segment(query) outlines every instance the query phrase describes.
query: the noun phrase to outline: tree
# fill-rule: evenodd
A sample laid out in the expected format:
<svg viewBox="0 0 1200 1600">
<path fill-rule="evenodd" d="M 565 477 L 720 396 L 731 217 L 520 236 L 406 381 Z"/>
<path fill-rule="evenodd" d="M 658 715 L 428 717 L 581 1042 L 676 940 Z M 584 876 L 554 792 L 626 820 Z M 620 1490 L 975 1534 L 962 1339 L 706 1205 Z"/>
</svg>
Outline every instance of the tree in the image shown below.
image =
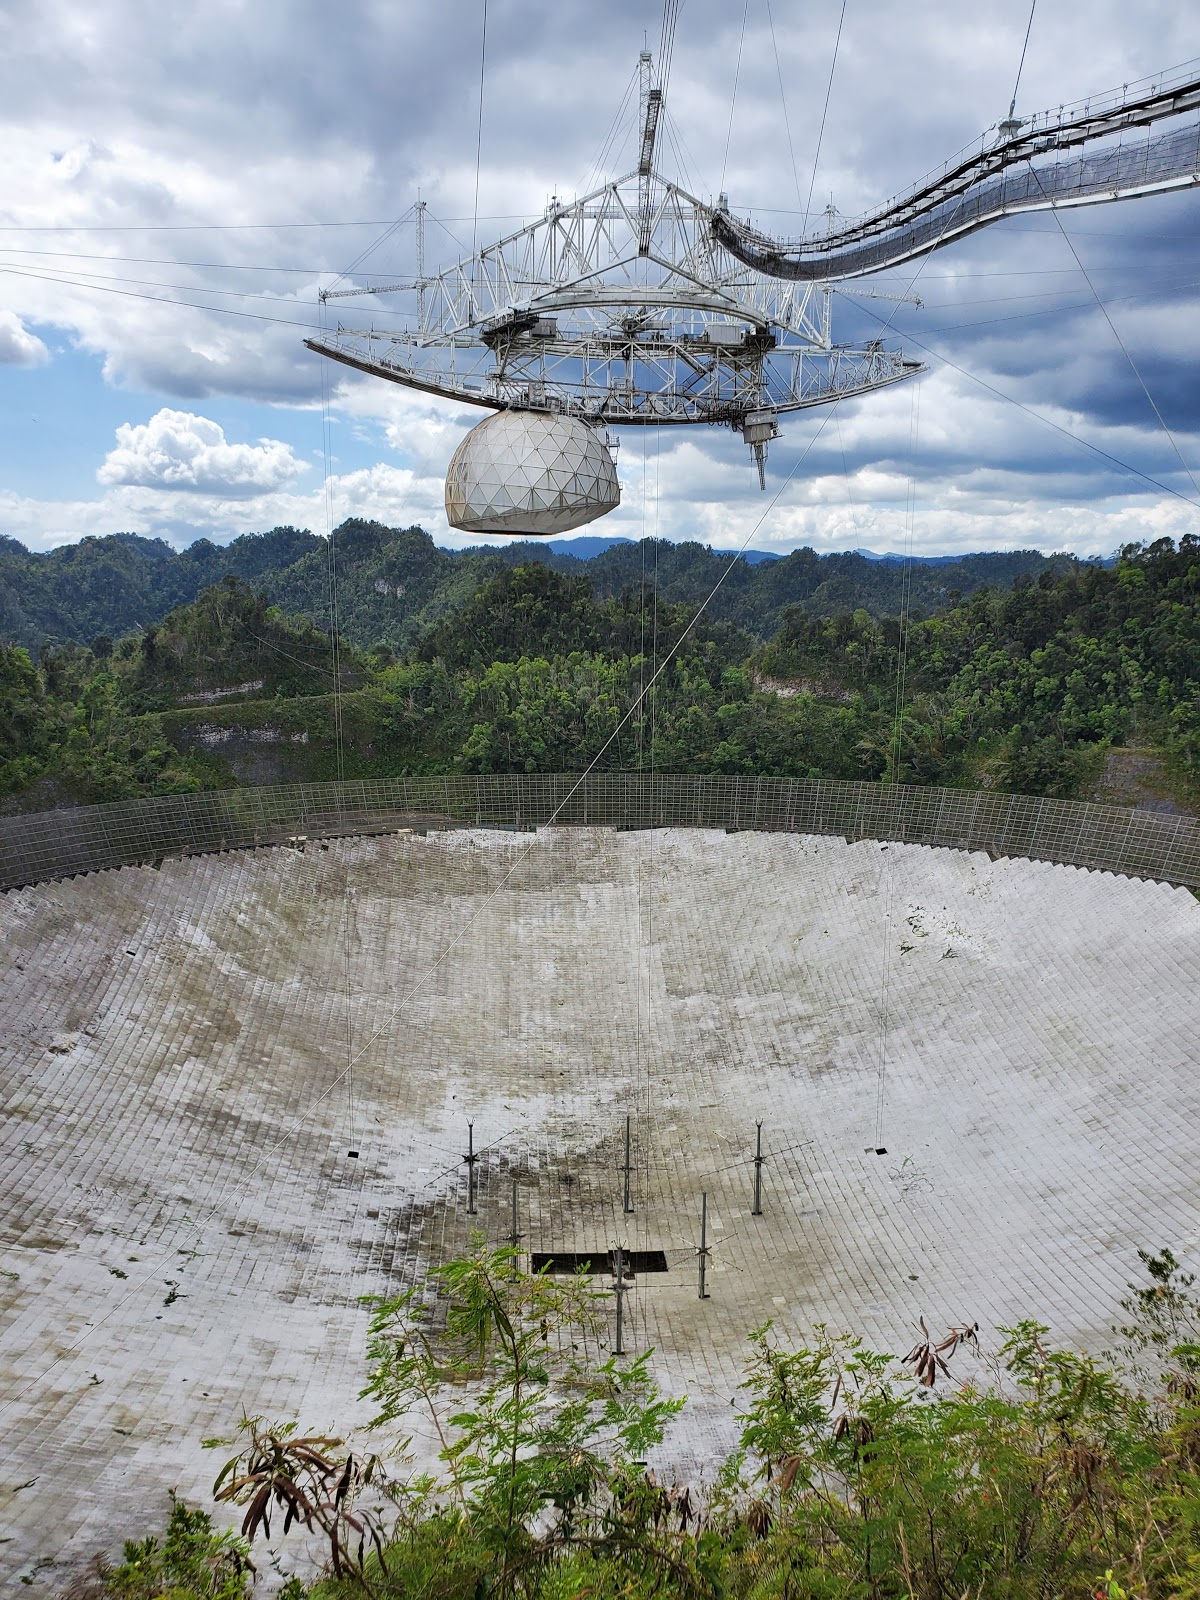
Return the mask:
<svg viewBox="0 0 1200 1600">
<path fill-rule="evenodd" d="M 435 1271 L 433 1300 L 412 1291 L 394 1298 L 372 1299 L 368 1347 L 369 1380 L 362 1395 L 376 1406 L 371 1428 L 393 1428 L 418 1407 L 426 1412 L 441 1442 L 442 1480 L 422 1479 L 395 1494 L 402 1523 L 378 1572 L 393 1594 L 455 1595 L 472 1591 L 501 1597 L 527 1591 L 534 1576 L 573 1552 L 598 1555 L 630 1572 L 675 1569 L 672 1553 L 655 1531 L 639 1462 L 684 1402 L 662 1398 L 648 1373 L 648 1355 L 590 1363 L 581 1352 L 604 1340 L 598 1296 L 584 1275 L 564 1280 L 520 1271 L 515 1249 L 490 1250 L 478 1240 L 468 1255 Z M 436 1580 L 425 1568 L 428 1551 L 417 1536 L 435 1499 L 443 1508 L 435 1519 L 442 1559 Z M 451 1411 L 446 1395 L 459 1390 L 463 1397 Z"/>
</svg>

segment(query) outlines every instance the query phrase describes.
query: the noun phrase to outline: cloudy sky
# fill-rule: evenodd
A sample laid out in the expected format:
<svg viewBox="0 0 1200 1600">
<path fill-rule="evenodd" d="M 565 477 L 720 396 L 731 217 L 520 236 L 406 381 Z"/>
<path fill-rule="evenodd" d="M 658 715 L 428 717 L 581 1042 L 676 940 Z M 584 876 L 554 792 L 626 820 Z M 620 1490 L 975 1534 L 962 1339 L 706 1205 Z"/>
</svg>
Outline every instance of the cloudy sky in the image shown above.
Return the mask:
<svg viewBox="0 0 1200 1600">
<path fill-rule="evenodd" d="M 203 8 L 166 0 L 0 0 L 6 46 L 0 66 L 0 113 L 6 157 L 0 179 L 0 531 L 36 548 L 127 529 L 184 543 L 292 523 L 322 532 L 349 513 L 427 527 L 444 544 L 475 542 L 446 529 L 441 486 L 448 455 L 479 413 L 350 373 L 307 352 L 301 340 L 318 322 L 316 291 L 352 266 L 382 274 L 412 270 L 412 227 L 386 231 L 419 194 L 427 201 L 429 262 L 450 262 L 474 229 L 482 0 L 351 0 L 337 9 L 303 0 L 220 0 Z M 1124 541 L 1197 530 L 1200 191 L 1064 214 L 1013 219 L 875 283 L 879 292 L 915 291 L 924 304 L 835 299 L 836 338 L 887 335 L 930 364 L 921 382 L 785 421 L 762 496 L 740 439 L 720 430 L 628 431 L 621 440 L 622 509 L 588 531 L 700 538 L 719 547 L 900 549 L 909 532 L 916 553 L 1024 547 L 1107 554 Z M 707 199 L 724 184 L 734 209 L 783 234 L 797 230 L 804 195 L 853 215 L 902 189 L 1007 112 L 1029 12 L 1026 1 L 848 0 L 819 160 L 814 163 L 840 8 L 776 0 L 683 0 L 667 101 L 693 189 Z M 584 191 L 645 41 L 656 44 L 662 9 L 646 0 L 489 0 L 477 227 L 481 243 L 540 213 L 549 197 Z M 1200 15 L 1172 0 L 1038 0 L 1017 108 L 1030 113 L 1200 57 Z M 1072 243 L 1107 310 L 1119 341 L 1074 259 Z"/>
</svg>

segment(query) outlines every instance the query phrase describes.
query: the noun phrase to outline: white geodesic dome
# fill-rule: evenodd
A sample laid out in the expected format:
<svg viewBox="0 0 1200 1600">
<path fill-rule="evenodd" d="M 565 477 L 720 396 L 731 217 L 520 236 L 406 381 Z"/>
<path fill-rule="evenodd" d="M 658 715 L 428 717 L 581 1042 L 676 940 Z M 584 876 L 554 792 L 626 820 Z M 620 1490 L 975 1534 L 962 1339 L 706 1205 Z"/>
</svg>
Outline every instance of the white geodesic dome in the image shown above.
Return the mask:
<svg viewBox="0 0 1200 1600">
<path fill-rule="evenodd" d="M 572 416 L 507 409 L 493 414 L 467 434 L 454 453 L 447 471 L 445 493 L 446 514 L 451 525 L 469 532 L 553 535 L 579 528 L 614 509 L 620 503 L 620 489 L 614 460 L 604 434 Z"/>
</svg>

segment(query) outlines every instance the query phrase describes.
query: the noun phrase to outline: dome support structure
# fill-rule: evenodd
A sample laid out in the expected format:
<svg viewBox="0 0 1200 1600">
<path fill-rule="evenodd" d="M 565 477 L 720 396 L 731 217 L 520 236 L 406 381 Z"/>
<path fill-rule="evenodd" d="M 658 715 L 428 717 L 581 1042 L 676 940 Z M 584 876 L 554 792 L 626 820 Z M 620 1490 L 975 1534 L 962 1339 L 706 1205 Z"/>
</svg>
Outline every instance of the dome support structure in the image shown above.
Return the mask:
<svg viewBox="0 0 1200 1600">
<path fill-rule="evenodd" d="M 323 306 L 349 297 L 376 296 L 395 314 L 394 297 L 403 297 L 399 326 L 336 326 L 304 342 L 319 355 L 404 386 L 488 409 L 555 413 L 595 427 L 721 425 L 742 433 L 765 485 L 765 453 L 783 415 L 876 391 L 916 375 L 924 366 L 878 340 L 847 346 L 833 340 L 830 284 L 782 283 L 738 259 L 713 231 L 714 208 L 663 175 L 657 164 L 667 107 L 648 52 L 639 61 L 640 86 L 636 168 L 569 203 L 553 197 L 539 219 L 430 276 L 423 270 L 424 206 L 417 205 L 418 273 L 404 280 L 322 292 Z"/>
</svg>

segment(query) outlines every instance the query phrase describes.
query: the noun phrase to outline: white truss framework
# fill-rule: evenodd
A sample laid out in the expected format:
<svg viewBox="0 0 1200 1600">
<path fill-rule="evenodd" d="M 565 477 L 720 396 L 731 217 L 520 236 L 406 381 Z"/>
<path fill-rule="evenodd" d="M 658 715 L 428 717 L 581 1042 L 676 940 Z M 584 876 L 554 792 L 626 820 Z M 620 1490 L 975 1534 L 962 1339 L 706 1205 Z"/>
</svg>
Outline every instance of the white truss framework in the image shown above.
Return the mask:
<svg viewBox="0 0 1200 1600">
<path fill-rule="evenodd" d="M 429 277 L 420 260 L 424 213 L 418 205 L 418 274 L 408 281 L 325 293 L 324 302 L 364 294 L 405 297 L 403 324 L 397 328 L 340 326 L 306 342 L 317 353 L 397 383 L 476 405 L 559 410 L 600 425 L 717 423 L 742 428 L 760 461 L 777 415 L 868 392 L 914 375 L 923 367 L 877 341 L 854 347 L 835 344 L 831 329 L 831 285 L 781 282 L 738 260 L 714 235 L 713 209 L 661 174 L 653 165 L 662 96 L 649 86 L 649 58 L 643 55 L 639 168 L 571 203 L 551 202 L 539 219 Z"/>
</svg>

